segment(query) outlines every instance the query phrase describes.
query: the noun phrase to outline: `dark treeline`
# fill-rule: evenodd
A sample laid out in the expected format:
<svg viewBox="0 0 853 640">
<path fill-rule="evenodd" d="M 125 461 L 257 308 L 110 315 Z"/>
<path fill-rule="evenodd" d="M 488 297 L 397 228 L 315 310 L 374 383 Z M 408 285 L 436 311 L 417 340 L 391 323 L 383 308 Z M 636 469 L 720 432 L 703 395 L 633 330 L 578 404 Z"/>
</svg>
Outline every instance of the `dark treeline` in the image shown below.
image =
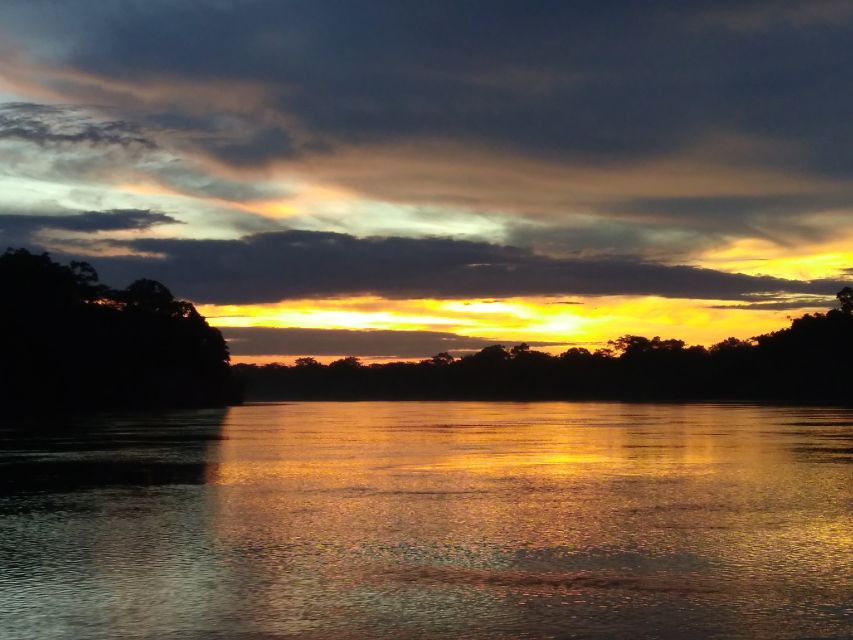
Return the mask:
<svg viewBox="0 0 853 640">
<path fill-rule="evenodd" d="M 71 409 L 217 406 L 234 399 L 227 346 L 219 330 L 210 327 L 190 303 L 175 299 L 165 286 L 153 280 L 139 280 L 119 291 L 100 284 L 95 270 L 85 262 L 73 262 L 66 266 L 53 262 L 47 254 L 37 255 L 22 249 L 9 249 L 0 258 L 0 398 L 6 410 L 46 411 Z"/>
<path fill-rule="evenodd" d="M 498 344 L 458 359 L 444 352 L 419 363 L 395 363 L 365 366 L 356 358 L 345 358 L 324 366 L 309 358 L 299 358 L 295 365 L 236 365 L 234 369 L 252 400 L 315 399 L 511 399 L 757 400 L 850 403 L 853 378 L 853 290 L 846 286 L 838 295 L 839 307 L 824 314 L 809 314 L 794 320 L 789 328 L 753 338 L 748 341 L 730 338 L 709 348 L 685 345 L 684 341 L 626 335 L 595 352 L 575 347 L 556 357 L 533 350 L 523 344 L 508 349 Z"/>
<path fill-rule="evenodd" d="M 319 399 L 489 399 L 770 400 L 851 403 L 853 375 L 853 289 L 846 287 L 838 294 L 839 308 L 795 319 L 789 328 L 743 341 L 732 337 L 711 347 L 687 346 L 683 341 L 627 335 L 594 352 L 576 347 L 554 357 L 521 344 L 508 349 L 498 344 L 458 359 L 444 352 L 419 363 L 402 362 L 366 366 L 351 356 L 323 366 L 311 358 L 299 358 L 295 365 L 229 365 L 228 349 L 220 332 L 210 326 L 189 302 L 176 300 L 165 286 L 155 281 L 140 279 L 121 291 L 100 284 L 93 268 L 83 261 L 60 266 L 47 256 L 11 249 L 0 257 L 0 399 L 6 409 L 42 410 L 219 406 L 238 400 L 236 389 L 244 387 L 250 400 Z"/>
</svg>

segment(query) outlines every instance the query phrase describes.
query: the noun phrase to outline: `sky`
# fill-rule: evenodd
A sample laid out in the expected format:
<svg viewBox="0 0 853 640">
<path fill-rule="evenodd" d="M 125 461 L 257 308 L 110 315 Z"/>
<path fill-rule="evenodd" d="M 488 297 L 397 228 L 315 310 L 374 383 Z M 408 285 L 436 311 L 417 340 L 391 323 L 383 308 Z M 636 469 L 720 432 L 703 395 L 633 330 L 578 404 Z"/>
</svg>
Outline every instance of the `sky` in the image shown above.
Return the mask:
<svg viewBox="0 0 853 640">
<path fill-rule="evenodd" d="M 729 1 L 385 0 L 75 0 L 4 0 L 0 5 L 0 245 L 48 251 L 58 260 L 85 259 L 95 266 L 104 282 L 120 288 L 143 276 L 161 281 L 225 332 L 235 362 L 291 361 L 301 355 L 327 360 L 352 354 L 368 361 L 423 358 L 445 350 L 462 355 L 488 345 L 526 343 L 554 354 L 572 346 L 601 347 L 621 334 L 672 337 L 707 346 L 731 336 L 744 339 L 784 327 L 792 317 L 829 307 L 853 274 L 853 6 L 846 0 Z"/>
</svg>

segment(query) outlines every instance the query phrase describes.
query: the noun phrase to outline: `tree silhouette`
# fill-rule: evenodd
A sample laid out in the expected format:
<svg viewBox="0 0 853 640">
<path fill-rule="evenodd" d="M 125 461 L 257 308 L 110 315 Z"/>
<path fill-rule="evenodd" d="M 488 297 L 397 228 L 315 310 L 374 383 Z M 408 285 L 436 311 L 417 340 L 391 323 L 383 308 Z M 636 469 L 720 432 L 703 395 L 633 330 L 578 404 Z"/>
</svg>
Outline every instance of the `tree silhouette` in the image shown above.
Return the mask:
<svg viewBox="0 0 853 640">
<path fill-rule="evenodd" d="M 839 310 L 844 314 L 849 315 L 853 314 L 853 288 L 846 286 L 837 293 L 836 297 L 839 302 Z"/>
<path fill-rule="evenodd" d="M 356 357 L 348 356 L 331 362 L 329 366 L 334 369 L 343 370 L 351 370 L 360 368 L 362 365 L 360 359 Z"/>
<path fill-rule="evenodd" d="M 479 352 L 468 357 L 470 360 L 479 364 L 488 363 L 504 363 L 511 359 L 511 355 L 503 345 L 493 345 L 484 348 Z"/>
<path fill-rule="evenodd" d="M 530 347 L 527 343 L 523 343 L 511 347 L 510 352 L 511 357 L 514 358 L 522 357 L 530 352 Z"/>
<path fill-rule="evenodd" d="M 321 365 L 315 358 L 311 357 L 300 357 L 295 359 L 295 366 L 300 367 L 317 367 Z"/>
<path fill-rule="evenodd" d="M 74 406 L 82 408 L 220 405 L 233 398 L 227 346 L 219 331 L 209 326 L 191 303 L 175 299 L 165 286 L 152 280 L 138 280 L 124 290 L 114 290 L 99 283 L 95 269 L 86 262 L 74 262 L 67 266 L 53 262 L 47 254 L 36 255 L 22 249 L 8 249 L 0 258 L 0 369 L 3 375 L 0 399 L 8 407 L 63 410 Z"/>
<path fill-rule="evenodd" d="M 431 357 L 430 359 L 422 361 L 421 363 L 436 366 L 445 366 L 449 365 L 453 363 L 455 359 L 452 355 L 446 352 L 441 352 Z"/>
<path fill-rule="evenodd" d="M 139 279 L 130 284 L 121 295 L 128 309 L 145 313 L 167 316 L 182 315 L 176 303 L 172 294 L 167 287 L 157 281 L 146 279 Z"/>
</svg>

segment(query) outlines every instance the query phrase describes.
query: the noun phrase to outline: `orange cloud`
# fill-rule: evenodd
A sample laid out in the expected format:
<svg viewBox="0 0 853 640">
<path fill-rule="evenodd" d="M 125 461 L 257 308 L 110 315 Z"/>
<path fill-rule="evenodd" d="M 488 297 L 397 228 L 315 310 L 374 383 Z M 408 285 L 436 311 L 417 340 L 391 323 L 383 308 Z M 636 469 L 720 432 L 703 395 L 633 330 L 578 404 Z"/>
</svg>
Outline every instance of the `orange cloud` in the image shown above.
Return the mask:
<svg viewBox="0 0 853 640">
<path fill-rule="evenodd" d="M 334 152 L 313 158 L 310 162 L 281 160 L 279 173 L 340 186 L 369 198 L 399 202 L 468 207 L 477 210 L 520 213 L 557 220 L 577 213 L 594 213 L 608 218 L 655 222 L 655 216 L 607 212 L 606 204 L 638 198 L 666 198 L 801 195 L 849 193 L 852 187 L 845 181 L 814 177 L 763 167 L 751 161 L 756 156 L 793 156 L 798 151 L 788 144 L 719 132 L 675 153 L 626 163 L 598 165 L 576 160 L 549 161 L 516 153 L 500 154 L 491 149 L 424 139 L 402 145 L 341 147 Z"/>
<path fill-rule="evenodd" d="M 263 107 L 268 98 L 268 89 L 258 83 L 246 81 L 230 81 L 225 83 L 162 75 L 124 80 L 81 71 L 73 68 L 39 62 L 7 43 L 0 51 L 0 88 L 31 98 L 84 105 L 105 104 L 115 107 L 122 105 L 139 107 L 139 104 L 179 106 L 197 113 L 210 113 L 222 109 L 240 113 L 253 112 Z M 282 87 L 277 86 L 276 91 L 282 91 Z"/>
</svg>

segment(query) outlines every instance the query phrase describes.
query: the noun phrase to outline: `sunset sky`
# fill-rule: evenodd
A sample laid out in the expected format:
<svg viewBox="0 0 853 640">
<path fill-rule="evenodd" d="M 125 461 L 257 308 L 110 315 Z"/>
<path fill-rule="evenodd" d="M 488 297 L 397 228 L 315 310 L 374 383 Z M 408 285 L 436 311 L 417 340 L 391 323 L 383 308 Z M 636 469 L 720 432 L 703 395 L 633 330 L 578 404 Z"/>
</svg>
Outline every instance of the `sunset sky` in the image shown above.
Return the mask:
<svg viewBox="0 0 853 640">
<path fill-rule="evenodd" d="M 0 11 L 0 244 L 49 251 L 57 260 L 88 259 L 108 284 L 121 288 L 140 276 L 160 280 L 225 331 L 235 361 L 291 360 L 303 354 L 328 359 L 352 354 L 373 361 L 422 358 L 444 350 L 462 354 L 492 344 L 527 343 L 555 353 L 575 344 L 595 348 L 624 333 L 671 337 L 706 346 L 730 336 L 745 338 L 783 327 L 791 317 L 832 306 L 836 292 L 853 277 L 853 3 L 845 0 L 674 2 L 447 0 L 209 0 L 3 0 Z"/>
</svg>

